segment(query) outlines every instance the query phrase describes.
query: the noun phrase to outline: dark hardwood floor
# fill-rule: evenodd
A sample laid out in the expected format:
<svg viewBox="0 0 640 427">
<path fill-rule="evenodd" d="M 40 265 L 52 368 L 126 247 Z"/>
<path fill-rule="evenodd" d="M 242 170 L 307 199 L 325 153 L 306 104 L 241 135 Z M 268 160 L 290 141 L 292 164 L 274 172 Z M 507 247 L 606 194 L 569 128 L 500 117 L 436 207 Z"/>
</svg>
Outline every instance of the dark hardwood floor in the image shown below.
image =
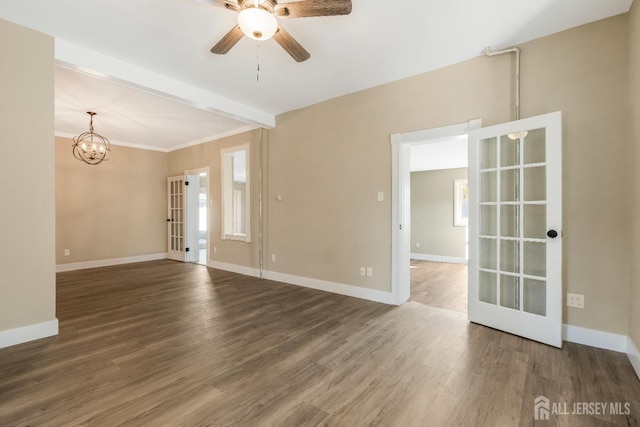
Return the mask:
<svg viewBox="0 0 640 427">
<path fill-rule="evenodd" d="M 411 277 L 410 281 L 411 289 L 411 294 L 410 301 L 412 301 L 431 306 L 467 313 L 468 308 L 467 277 L 467 265 L 417 260 L 411 260 Z"/>
<path fill-rule="evenodd" d="M 210 269 L 166 260 L 58 274 L 58 300 L 59 336 L 0 350 L 0 426 L 269 426 L 417 426 L 464 425 L 491 426 L 534 425 L 534 399 L 541 395 L 570 409 L 575 402 L 630 402 L 630 415 L 554 415 L 543 425 L 637 425 L 640 415 L 640 384 L 625 355 L 568 343 L 560 350 L 466 322 L 466 314 L 408 302 L 399 308 Z"/>
</svg>

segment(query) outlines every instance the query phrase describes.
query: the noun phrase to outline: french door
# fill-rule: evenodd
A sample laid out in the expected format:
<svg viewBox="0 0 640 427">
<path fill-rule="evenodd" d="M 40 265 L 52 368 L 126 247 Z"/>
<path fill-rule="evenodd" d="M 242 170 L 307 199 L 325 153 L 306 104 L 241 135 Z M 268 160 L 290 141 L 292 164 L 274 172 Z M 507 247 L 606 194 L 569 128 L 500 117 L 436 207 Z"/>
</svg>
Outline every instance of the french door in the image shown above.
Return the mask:
<svg viewBox="0 0 640 427">
<path fill-rule="evenodd" d="M 187 261 L 186 241 L 185 237 L 186 231 L 185 223 L 186 191 L 186 184 L 185 176 L 167 177 L 168 211 L 167 222 L 168 230 L 167 234 L 168 238 L 168 258 L 184 262 Z"/>
<path fill-rule="evenodd" d="M 471 131 L 469 135 L 469 178 L 470 200 L 469 241 L 469 315 L 470 321 L 558 347 L 562 347 L 562 180 L 561 113 L 557 112 Z"/>
</svg>

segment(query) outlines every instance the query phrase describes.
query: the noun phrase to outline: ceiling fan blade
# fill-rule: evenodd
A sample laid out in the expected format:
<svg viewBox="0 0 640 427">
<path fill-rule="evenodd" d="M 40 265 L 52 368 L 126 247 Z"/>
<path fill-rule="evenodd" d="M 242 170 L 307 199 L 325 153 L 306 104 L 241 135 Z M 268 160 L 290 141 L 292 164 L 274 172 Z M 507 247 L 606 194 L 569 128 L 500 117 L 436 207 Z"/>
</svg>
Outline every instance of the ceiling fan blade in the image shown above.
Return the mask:
<svg viewBox="0 0 640 427">
<path fill-rule="evenodd" d="M 302 62 L 310 58 L 310 54 L 280 25 L 278 29 L 273 38 L 274 40 L 298 62 Z"/>
<path fill-rule="evenodd" d="M 237 25 L 225 35 L 211 50 L 212 53 L 221 54 L 225 54 L 243 37 L 243 33 L 238 25 Z"/>
<path fill-rule="evenodd" d="M 352 9 L 352 4 L 351 0 L 303 0 L 299 1 L 278 3 L 275 8 L 275 13 L 278 17 L 289 18 L 342 15 L 347 15 L 351 13 Z"/>
</svg>

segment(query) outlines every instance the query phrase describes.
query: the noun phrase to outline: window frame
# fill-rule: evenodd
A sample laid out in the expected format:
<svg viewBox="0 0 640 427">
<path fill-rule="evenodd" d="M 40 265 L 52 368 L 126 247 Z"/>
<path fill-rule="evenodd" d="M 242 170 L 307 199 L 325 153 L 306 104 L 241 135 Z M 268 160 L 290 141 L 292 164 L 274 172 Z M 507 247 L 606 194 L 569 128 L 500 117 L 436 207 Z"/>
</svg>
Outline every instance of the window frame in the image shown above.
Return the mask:
<svg viewBox="0 0 640 427">
<path fill-rule="evenodd" d="M 246 242 L 251 242 L 251 211 L 250 207 L 251 191 L 250 185 L 251 177 L 250 169 L 251 162 L 250 143 L 237 146 L 221 149 L 221 239 L 226 240 Z M 245 192 L 244 203 L 245 233 L 237 233 L 233 232 L 234 223 L 233 217 L 239 215 L 234 209 L 233 167 L 228 165 L 233 165 L 233 153 L 245 151 Z"/>
<path fill-rule="evenodd" d="M 463 187 L 467 185 L 467 206 L 469 202 L 468 195 L 468 179 L 454 179 L 454 226 L 468 227 L 468 210 L 467 213 L 467 219 L 463 218 L 462 214 L 462 210 L 464 195 Z"/>
</svg>

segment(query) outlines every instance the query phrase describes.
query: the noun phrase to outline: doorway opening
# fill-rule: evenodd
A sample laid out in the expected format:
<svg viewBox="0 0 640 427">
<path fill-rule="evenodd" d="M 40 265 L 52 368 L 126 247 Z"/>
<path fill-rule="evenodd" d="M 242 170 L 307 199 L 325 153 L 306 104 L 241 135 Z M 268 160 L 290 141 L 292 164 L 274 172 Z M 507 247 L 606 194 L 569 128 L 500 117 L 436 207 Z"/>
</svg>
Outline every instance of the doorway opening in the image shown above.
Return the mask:
<svg viewBox="0 0 640 427">
<path fill-rule="evenodd" d="M 464 123 L 409 133 L 391 135 L 392 152 L 392 292 L 395 302 L 399 305 L 408 300 L 412 296 L 411 282 L 412 270 L 419 270 L 418 265 L 421 261 L 462 266 L 462 271 L 458 276 L 466 277 L 464 266 L 460 261 L 467 259 L 466 240 L 466 227 L 457 226 L 464 236 L 463 252 L 455 252 L 426 259 L 419 259 L 414 260 L 414 268 L 411 268 L 412 253 L 416 259 L 422 251 L 424 255 L 438 255 L 423 252 L 430 251 L 430 244 L 435 240 L 435 234 L 439 230 L 434 230 L 420 241 L 412 239 L 411 189 L 412 185 L 411 168 L 412 157 L 418 160 L 418 156 L 412 156 L 412 148 L 417 147 L 431 145 L 431 149 L 438 146 L 433 144 L 445 144 L 460 140 L 465 148 L 468 134 L 472 130 L 481 128 L 481 121 L 477 119 Z M 462 218 L 468 215 L 468 204 L 461 203 L 459 215 L 452 206 L 448 221 L 452 225 Z M 453 199 L 456 192 L 456 184 L 455 180 L 464 178 L 454 178 L 454 182 L 450 182 L 448 191 Z M 413 276 L 419 276 L 417 271 Z M 448 273 L 442 273 L 443 278 Z M 435 158 L 434 154 L 428 157 Z"/>
<path fill-rule="evenodd" d="M 186 246 L 188 249 L 186 261 L 199 264 L 206 266 L 209 258 L 209 207 L 210 203 L 209 192 L 209 173 L 208 168 L 185 172 L 187 185 L 186 188 L 186 235 L 187 239 Z"/>
<path fill-rule="evenodd" d="M 410 196 L 407 208 L 411 214 L 410 241 L 410 301 L 432 306 L 466 313 L 468 303 L 467 282 L 469 196 L 467 180 L 468 176 L 468 135 L 459 135 L 454 137 L 426 141 L 414 144 L 410 148 Z"/>
</svg>

